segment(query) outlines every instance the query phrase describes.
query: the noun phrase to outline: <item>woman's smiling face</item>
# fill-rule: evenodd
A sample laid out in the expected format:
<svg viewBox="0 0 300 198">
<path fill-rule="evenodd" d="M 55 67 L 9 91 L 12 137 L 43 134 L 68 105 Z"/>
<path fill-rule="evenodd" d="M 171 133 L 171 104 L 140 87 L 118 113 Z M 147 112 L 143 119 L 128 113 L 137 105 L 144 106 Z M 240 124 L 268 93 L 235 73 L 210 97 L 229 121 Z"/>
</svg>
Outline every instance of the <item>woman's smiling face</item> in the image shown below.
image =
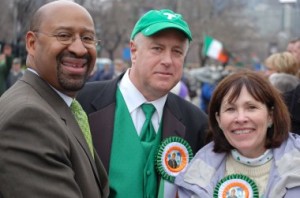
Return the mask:
<svg viewBox="0 0 300 198">
<path fill-rule="evenodd" d="M 228 101 L 231 91 L 229 91 L 222 101 L 220 111 L 216 116 L 219 126 L 222 130 L 228 142 L 242 154 L 246 157 L 253 158 L 257 157 L 264 153 L 266 149 L 265 145 L 267 133 L 267 129 L 270 124 L 272 124 L 272 118 L 268 110 L 267 106 L 254 98 L 248 91 L 244 85 L 240 94 L 237 99 L 231 102 Z"/>
</svg>

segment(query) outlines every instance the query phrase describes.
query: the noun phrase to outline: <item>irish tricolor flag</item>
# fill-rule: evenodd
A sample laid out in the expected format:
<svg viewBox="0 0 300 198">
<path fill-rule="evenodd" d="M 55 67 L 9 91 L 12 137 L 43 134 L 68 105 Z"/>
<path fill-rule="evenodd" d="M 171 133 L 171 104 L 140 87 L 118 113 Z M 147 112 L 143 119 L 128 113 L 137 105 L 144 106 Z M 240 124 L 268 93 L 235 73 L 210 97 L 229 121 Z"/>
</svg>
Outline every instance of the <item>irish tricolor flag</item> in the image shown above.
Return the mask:
<svg viewBox="0 0 300 198">
<path fill-rule="evenodd" d="M 203 49 L 203 54 L 209 57 L 217 60 L 222 63 L 224 63 L 228 62 L 229 57 L 228 54 L 225 53 L 223 46 L 221 42 L 209 36 L 205 36 L 204 38 Z"/>
</svg>

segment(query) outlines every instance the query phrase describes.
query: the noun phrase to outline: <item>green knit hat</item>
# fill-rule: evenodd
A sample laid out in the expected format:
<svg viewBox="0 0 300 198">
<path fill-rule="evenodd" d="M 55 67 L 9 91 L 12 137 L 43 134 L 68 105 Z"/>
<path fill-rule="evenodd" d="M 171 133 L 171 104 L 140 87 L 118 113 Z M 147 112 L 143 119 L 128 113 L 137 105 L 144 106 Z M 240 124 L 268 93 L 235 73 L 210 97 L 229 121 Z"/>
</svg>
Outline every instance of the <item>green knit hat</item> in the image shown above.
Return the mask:
<svg viewBox="0 0 300 198">
<path fill-rule="evenodd" d="M 174 12 L 170 10 L 164 9 L 162 10 L 153 10 L 149 11 L 142 16 L 137 22 L 131 34 L 131 40 L 133 40 L 136 35 L 140 32 L 145 36 L 150 36 L 162 30 L 169 28 L 173 28 L 177 29 L 181 31 L 186 35 L 190 42 L 192 39 L 192 35 L 188 25 L 181 15 Z"/>
</svg>

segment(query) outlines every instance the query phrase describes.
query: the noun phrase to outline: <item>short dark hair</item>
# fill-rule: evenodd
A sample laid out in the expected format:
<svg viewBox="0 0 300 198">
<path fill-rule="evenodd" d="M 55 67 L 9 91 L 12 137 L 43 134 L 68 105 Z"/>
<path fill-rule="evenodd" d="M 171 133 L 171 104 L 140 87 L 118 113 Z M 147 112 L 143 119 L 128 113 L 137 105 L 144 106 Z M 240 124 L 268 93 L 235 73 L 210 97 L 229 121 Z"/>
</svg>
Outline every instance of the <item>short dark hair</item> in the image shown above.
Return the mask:
<svg viewBox="0 0 300 198">
<path fill-rule="evenodd" d="M 264 77 L 259 73 L 253 71 L 247 70 L 243 70 L 230 75 L 225 78 L 221 81 L 219 83 L 215 89 L 209 104 L 208 114 L 209 118 L 209 125 L 208 140 L 212 140 L 215 142 L 214 147 L 214 152 L 220 153 L 223 152 L 228 152 L 234 148 L 228 141 L 220 128 L 216 119 L 216 113 L 219 113 L 222 101 L 224 97 L 228 93 L 230 92 L 229 101 L 235 101 L 239 96 L 243 87 L 245 86 L 247 90 L 257 101 L 261 102 L 267 106 L 268 110 L 274 112 L 272 113 L 273 119 L 273 123 L 272 127 L 268 128 L 267 135 L 267 139 L 265 143 L 265 148 L 275 148 L 280 146 L 283 141 L 287 139 L 290 128 L 291 123 L 289 113 L 287 108 L 283 100 L 282 96 L 276 88 Z"/>
<path fill-rule="evenodd" d="M 30 24 L 29 27 L 29 31 L 33 31 L 34 32 L 39 30 L 43 19 L 42 18 L 43 16 L 41 11 L 39 10 L 37 10 L 33 15 L 31 18 Z"/>
<path fill-rule="evenodd" d="M 290 43 L 295 43 L 299 41 L 300 41 L 300 37 L 294 37 L 296 38 L 292 38 L 289 42 Z"/>
</svg>

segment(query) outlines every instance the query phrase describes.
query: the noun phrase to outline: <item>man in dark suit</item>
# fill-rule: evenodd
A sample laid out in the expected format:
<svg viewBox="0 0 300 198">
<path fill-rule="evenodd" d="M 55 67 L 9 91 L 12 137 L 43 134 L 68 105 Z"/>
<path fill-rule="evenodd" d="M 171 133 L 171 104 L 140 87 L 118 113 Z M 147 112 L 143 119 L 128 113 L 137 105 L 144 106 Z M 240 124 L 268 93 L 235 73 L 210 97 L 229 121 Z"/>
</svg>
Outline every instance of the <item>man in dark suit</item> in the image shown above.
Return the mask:
<svg viewBox="0 0 300 198">
<path fill-rule="evenodd" d="M 172 153 L 171 157 L 168 161 L 168 165 L 172 168 L 174 169 L 177 168 L 178 165 L 176 159 L 176 153 Z"/>
<path fill-rule="evenodd" d="M 130 45 L 132 65 L 126 72 L 113 80 L 107 81 L 88 83 L 78 95 L 78 99 L 89 116 L 89 120 L 95 147 L 109 175 L 110 187 L 110 197 L 118 198 L 137 197 L 157 197 L 161 180 L 155 169 L 156 150 L 162 140 L 174 136 L 179 137 L 188 142 L 195 154 L 204 144 L 204 138 L 207 125 L 207 116 L 197 107 L 169 91 L 178 83 L 182 76 L 184 60 L 192 37 L 189 27 L 181 15 L 170 10 L 151 10 L 141 17 L 132 31 Z M 156 109 L 151 119 L 156 135 L 145 142 L 141 134 L 145 117 L 142 108 L 143 103 L 152 104 Z M 164 193 L 175 188 L 169 182 L 166 186 L 173 187 L 164 189 Z M 164 197 L 173 197 L 169 195 Z"/>
<path fill-rule="evenodd" d="M 0 195 L 4 198 L 13 198 L 17 197 L 28 198 L 96 198 L 108 197 L 108 180 L 106 172 L 96 152 L 89 148 L 88 143 L 83 133 L 69 107 L 73 101 L 77 91 L 82 88 L 95 63 L 96 57 L 96 44 L 94 24 L 92 18 L 85 8 L 71 1 L 55 1 L 41 7 L 34 15 L 30 25 L 30 30 L 26 33 L 27 63 L 28 69 L 22 78 L 0 98 Z"/>
</svg>

